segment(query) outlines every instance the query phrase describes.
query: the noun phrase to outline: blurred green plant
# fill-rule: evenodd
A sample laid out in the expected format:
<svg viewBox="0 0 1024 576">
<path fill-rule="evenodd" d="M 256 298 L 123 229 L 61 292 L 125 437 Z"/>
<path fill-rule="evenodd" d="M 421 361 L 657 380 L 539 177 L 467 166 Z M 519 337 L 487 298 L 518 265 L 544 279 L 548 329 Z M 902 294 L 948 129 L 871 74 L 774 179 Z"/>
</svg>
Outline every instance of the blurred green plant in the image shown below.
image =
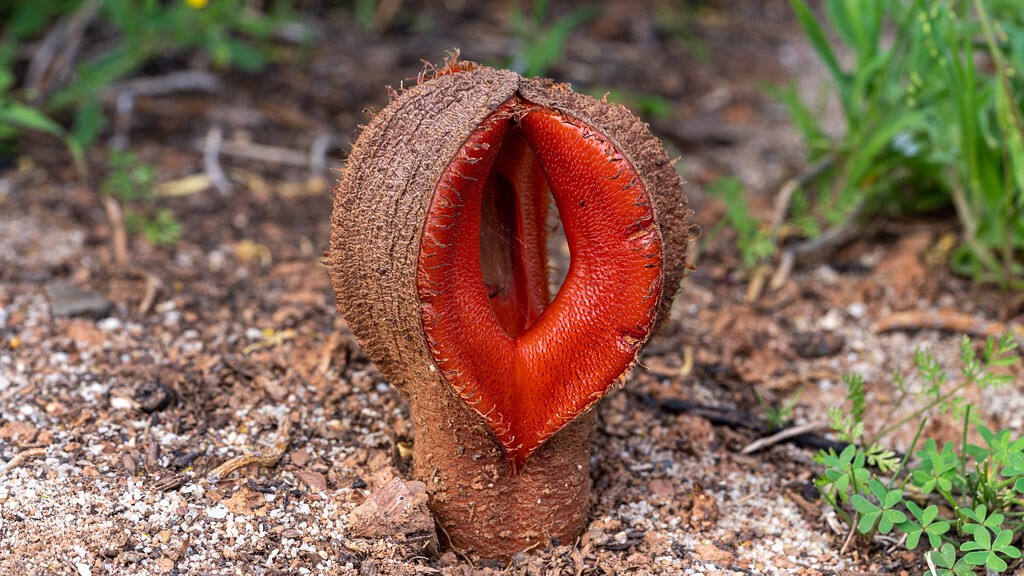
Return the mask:
<svg viewBox="0 0 1024 576">
<path fill-rule="evenodd" d="M 584 90 L 584 92 L 596 98 L 621 104 L 641 118 L 653 120 L 667 120 L 673 117 L 673 107 L 669 100 L 659 95 L 636 93 L 616 88 L 593 88 Z"/>
<path fill-rule="evenodd" d="M 571 34 L 579 27 L 598 15 L 597 7 L 591 6 L 576 9 L 560 17 L 553 22 L 547 24 L 549 0 L 534 0 L 529 15 L 515 2 L 509 13 L 516 44 L 515 51 L 506 67 L 528 77 L 544 76 L 550 67 L 564 56 L 565 44 Z"/>
<path fill-rule="evenodd" d="M 104 123 L 101 99 L 104 89 L 158 59 L 167 60 L 198 53 L 203 54 L 218 68 L 236 68 L 249 71 L 259 70 L 274 58 L 271 35 L 292 17 L 291 0 L 274 1 L 262 12 L 245 0 L 176 0 L 167 2 L 158 0 L 14 0 L 0 4 L 0 22 L 4 23 L 0 35 L 0 137 L 12 137 L 24 130 L 42 131 L 64 139 L 79 166 L 84 166 L 82 151 L 95 141 Z M 49 61 L 50 66 L 66 66 L 57 79 L 29 84 L 20 81 L 15 71 L 25 68 L 17 61 L 17 54 L 27 54 L 29 44 L 56 46 L 62 57 L 70 57 L 72 62 Z M 52 119 L 70 110 L 74 119 L 69 131 Z"/>
<path fill-rule="evenodd" d="M 709 194 L 722 200 L 726 208 L 726 213 L 711 231 L 710 237 L 715 237 L 727 223 L 737 234 L 736 243 L 739 250 L 743 267 L 747 270 L 751 270 L 764 262 L 776 253 L 776 246 L 767 227 L 749 211 L 748 202 L 741 183 L 736 178 L 722 178 L 709 187 Z"/>
<path fill-rule="evenodd" d="M 122 151 L 114 151 L 108 158 L 109 173 L 100 186 L 101 193 L 116 198 L 122 206 L 125 227 L 129 234 L 142 236 L 150 243 L 157 246 L 170 246 L 175 244 L 181 239 L 182 225 L 168 208 L 156 208 L 155 203 L 157 197 L 155 183 L 156 171 L 153 165 L 142 163 L 134 153 Z"/>
<path fill-rule="evenodd" d="M 780 405 L 775 405 L 771 404 L 766 400 L 755 390 L 755 398 L 761 408 L 770 433 L 778 432 L 791 424 L 794 411 L 799 402 L 803 389 L 803 385 L 795 390 L 785 402 Z"/>
<path fill-rule="evenodd" d="M 13 143 L 22 131 L 36 131 L 52 135 L 64 142 L 80 174 L 85 173 L 85 161 L 84 152 L 80 144 L 70 136 L 68 132 L 39 108 L 25 103 L 14 97 L 12 88 L 15 82 L 12 66 L 14 46 L 9 44 L 0 44 L 0 143 Z"/>
<path fill-rule="evenodd" d="M 1024 10 L 1013 0 L 920 0 L 888 3 L 883 0 L 825 0 L 824 7 L 828 30 L 803 0 L 789 0 L 814 51 L 827 70 L 838 97 L 845 129 L 839 138 L 830 138 L 822 129 L 816 113 L 800 98 L 794 85 L 777 92 L 806 143 L 811 161 L 825 163 L 826 168 L 795 191 L 790 216 L 804 222 L 805 233 L 814 234 L 806 224 L 809 215 L 823 229 L 854 219 L 865 222 L 883 211 L 895 210 L 924 212 L 945 204 L 954 206 L 963 229 L 963 245 L 954 253 L 953 268 L 982 282 L 996 282 L 1007 288 L 1024 288 L 1024 127 L 1021 105 L 1024 94 Z M 847 65 L 841 64 L 840 47 L 849 56 Z"/>
<path fill-rule="evenodd" d="M 933 574 L 948 576 L 974 575 L 980 569 L 1003 573 L 1008 567 L 1008 561 L 1021 557 L 1021 550 L 1013 544 L 1024 528 L 1024 439 L 1007 430 L 993 431 L 971 418 L 971 407 L 962 394 L 968 387 L 997 388 L 1014 383 L 1008 369 L 1019 363 L 1014 336 L 987 339 L 979 357 L 973 343 L 965 335 L 961 346 L 959 379 L 952 380 L 931 353 L 920 350 L 915 353 L 916 374 L 921 380 L 917 395 L 924 405 L 892 425 L 883 424 L 873 439 L 864 440 L 865 393 L 863 380 L 857 375 L 844 378 L 851 408 L 845 412 L 837 406 L 829 410 L 830 427 L 847 446 L 841 451 L 821 451 L 814 459 L 824 468 L 815 481 L 824 500 L 868 541 L 877 534 L 903 533 L 905 549 L 913 550 L 927 540 L 924 558 Z M 947 441 L 940 450 L 933 438 L 925 441 L 922 449 L 914 452 L 931 411 L 956 414 L 964 421 L 960 451 Z M 881 446 L 880 440 L 916 419 L 917 431 L 907 454 L 901 458 Z M 905 378 L 897 372 L 893 379 L 899 394 L 887 413 L 892 414 L 911 396 Z M 967 440 L 971 426 L 984 441 L 984 445 L 971 444 Z"/>
</svg>

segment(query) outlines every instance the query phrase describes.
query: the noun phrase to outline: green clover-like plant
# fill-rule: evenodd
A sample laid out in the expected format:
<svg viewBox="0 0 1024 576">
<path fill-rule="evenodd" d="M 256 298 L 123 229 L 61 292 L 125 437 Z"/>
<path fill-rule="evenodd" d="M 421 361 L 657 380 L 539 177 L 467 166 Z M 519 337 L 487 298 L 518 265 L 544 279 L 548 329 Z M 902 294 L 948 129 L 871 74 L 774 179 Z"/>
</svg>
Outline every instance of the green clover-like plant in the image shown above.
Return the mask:
<svg viewBox="0 0 1024 576">
<path fill-rule="evenodd" d="M 993 511 L 990 515 L 985 504 L 980 504 L 973 509 L 966 507 L 960 509 L 960 513 L 966 518 L 974 523 L 982 526 L 995 532 L 999 531 L 1005 518 L 1003 514 Z M 966 522 L 963 528 L 966 532 L 973 525 Z"/>
<path fill-rule="evenodd" d="M 899 524 L 898 528 L 907 534 L 905 545 L 908 550 L 914 550 L 918 545 L 920 540 L 923 536 L 927 537 L 930 545 L 934 548 L 939 548 L 942 535 L 950 530 L 951 522 L 943 520 L 936 521 L 939 511 L 937 505 L 931 505 L 923 509 L 914 502 L 909 500 L 905 503 L 913 518 Z"/>
<path fill-rule="evenodd" d="M 819 454 L 819 462 L 826 467 L 823 476 L 816 479 L 816 483 L 823 492 L 830 487 L 826 495 L 833 500 L 846 501 L 852 493 L 859 492 L 871 476 L 870 471 L 865 468 L 865 453 L 854 445 L 848 445 L 838 456 L 832 448 L 826 453 Z"/>
<path fill-rule="evenodd" d="M 930 559 L 935 568 L 934 573 L 937 576 L 974 576 L 975 570 L 973 566 L 968 563 L 962 558 L 958 558 L 956 547 L 949 543 L 945 543 L 940 548 L 931 550 L 926 553 L 926 558 Z"/>
<path fill-rule="evenodd" d="M 991 537 L 992 533 L 986 526 L 975 524 L 967 524 L 962 529 L 973 536 L 973 540 L 967 541 L 960 545 L 960 550 L 966 553 L 963 558 L 965 562 L 973 566 L 984 566 L 997 572 L 1005 571 L 1009 566 L 1002 556 L 1013 559 L 1021 557 L 1021 551 L 1011 544 L 1013 537 L 1013 532 L 1007 528 L 998 532 L 995 539 Z"/>
<path fill-rule="evenodd" d="M 923 493 L 928 494 L 938 489 L 939 492 L 947 494 L 951 492 L 953 487 L 952 481 L 956 476 L 959 459 L 955 453 L 952 442 L 946 442 L 941 452 L 938 452 L 934 439 L 928 439 L 922 450 L 918 451 L 916 455 L 920 462 L 919 466 L 911 471 L 912 481 Z"/>
<path fill-rule="evenodd" d="M 1013 439 L 1009 430 L 992 431 L 983 425 L 978 425 L 978 431 L 985 441 L 988 448 L 985 452 L 990 460 L 1001 467 L 1001 475 L 1005 477 L 1011 477 L 1024 475 L 1024 438 Z"/>
<path fill-rule="evenodd" d="M 879 500 L 877 505 L 860 494 L 854 494 L 850 500 L 855 509 L 862 515 L 857 528 L 862 533 L 867 534 L 877 525 L 880 533 L 887 534 L 892 530 L 895 525 L 907 521 L 906 515 L 894 507 L 902 501 L 903 491 L 899 487 L 888 491 L 884 484 L 875 478 L 871 478 L 869 485 L 870 492 Z"/>
</svg>

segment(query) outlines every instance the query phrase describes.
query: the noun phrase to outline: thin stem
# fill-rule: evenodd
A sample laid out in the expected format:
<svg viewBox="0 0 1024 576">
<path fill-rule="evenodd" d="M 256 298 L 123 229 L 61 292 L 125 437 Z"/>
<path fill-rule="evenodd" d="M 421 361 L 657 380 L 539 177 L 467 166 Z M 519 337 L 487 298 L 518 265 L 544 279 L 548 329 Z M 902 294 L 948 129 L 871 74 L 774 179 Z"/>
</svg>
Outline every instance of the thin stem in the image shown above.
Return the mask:
<svg viewBox="0 0 1024 576">
<path fill-rule="evenodd" d="M 968 428 L 970 417 L 971 405 L 968 403 L 966 410 L 963 427 L 961 449 L 961 475 L 968 483 L 968 489 L 970 483 L 966 471 L 967 455 L 966 451 Z M 964 501 L 960 504 L 965 507 L 969 493 L 974 493 L 973 489 L 964 490 L 963 497 Z"/>
<path fill-rule="evenodd" d="M 928 404 L 894 423 L 885 427 L 872 438 L 872 444 L 878 441 L 910 421 L 921 416 L 975 382 L 974 377 L 969 379 L 932 401 Z"/>
<path fill-rule="evenodd" d="M 894 470 L 886 489 L 890 490 L 896 478 L 901 474 L 904 469 L 906 464 L 913 453 L 917 443 L 918 442 L 928 418 L 924 416 L 921 420 L 912 442 L 909 448 L 904 455 L 896 469 Z M 903 483 L 904 486 L 910 478 L 908 475 L 906 479 Z"/>
</svg>

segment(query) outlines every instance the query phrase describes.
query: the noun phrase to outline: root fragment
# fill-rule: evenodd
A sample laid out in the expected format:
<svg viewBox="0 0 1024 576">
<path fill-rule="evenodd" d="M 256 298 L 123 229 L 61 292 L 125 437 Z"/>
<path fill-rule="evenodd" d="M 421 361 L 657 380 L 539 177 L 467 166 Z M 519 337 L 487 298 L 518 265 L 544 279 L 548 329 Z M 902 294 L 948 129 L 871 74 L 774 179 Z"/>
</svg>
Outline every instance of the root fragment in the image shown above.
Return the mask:
<svg viewBox="0 0 1024 576">
<path fill-rule="evenodd" d="M 276 465 L 286 451 L 290 443 L 291 422 L 286 415 L 280 420 L 277 432 L 277 442 L 269 449 L 263 452 L 244 454 L 230 459 L 217 467 L 207 474 L 207 480 L 212 483 L 216 483 L 237 470 L 248 466 L 255 465 L 264 468 L 270 468 Z"/>
</svg>

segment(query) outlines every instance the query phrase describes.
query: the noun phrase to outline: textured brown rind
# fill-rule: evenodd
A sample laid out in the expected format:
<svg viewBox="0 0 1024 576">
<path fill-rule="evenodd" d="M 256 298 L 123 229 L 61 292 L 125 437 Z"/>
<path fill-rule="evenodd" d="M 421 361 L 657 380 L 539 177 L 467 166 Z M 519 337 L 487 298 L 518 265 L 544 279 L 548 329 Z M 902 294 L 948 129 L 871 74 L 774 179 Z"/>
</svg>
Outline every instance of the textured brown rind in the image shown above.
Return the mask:
<svg viewBox="0 0 1024 576">
<path fill-rule="evenodd" d="M 422 330 L 416 287 L 417 258 L 426 213 L 439 176 L 471 133 L 492 111 L 519 91 L 524 98 L 582 119 L 610 136 L 636 167 L 651 194 L 665 244 L 666 270 L 661 316 L 667 311 L 684 271 L 688 214 L 677 176 L 660 145 L 639 120 L 623 108 L 572 93 L 563 85 L 524 79 L 511 72 L 478 67 L 472 70 L 442 75 L 403 92 L 371 121 L 354 145 L 334 198 L 330 249 L 327 261 L 339 308 L 365 352 L 410 401 L 415 429 L 414 476 L 427 485 L 432 508 L 455 547 L 488 558 L 503 558 L 534 545 L 546 545 L 552 537 L 570 543 L 583 531 L 589 501 L 589 438 L 595 414 L 586 412 L 551 438 L 531 456 L 522 475 L 511 474 L 505 454 L 484 423 L 451 389 L 434 367 Z"/>
</svg>

